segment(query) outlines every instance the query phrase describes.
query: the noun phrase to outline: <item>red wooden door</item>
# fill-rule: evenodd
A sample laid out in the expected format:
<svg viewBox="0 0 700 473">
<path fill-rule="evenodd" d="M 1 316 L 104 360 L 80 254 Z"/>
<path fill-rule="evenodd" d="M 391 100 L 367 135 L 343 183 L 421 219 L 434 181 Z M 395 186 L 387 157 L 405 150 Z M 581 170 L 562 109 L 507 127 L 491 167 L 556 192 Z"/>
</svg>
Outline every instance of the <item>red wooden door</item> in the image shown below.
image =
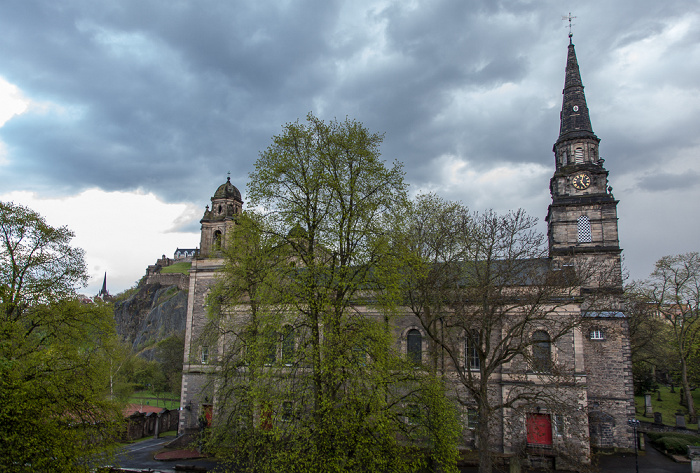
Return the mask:
<svg viewBox="0 0 700 473">
<path fill-rule="evenodd" d="M 549 414 L 527 414 L 527 440 L 528 444 L 539 445 L 552 445 L 552 431 L 551 418 Z"/>
<path fill-rule="evenodd" d="M 206 421 L 206 425 L 207 427 L 211 427 L 213 414 L 213 406 L 211 405 L 205 405 L 203 406 L 204 412 L 204 416 Z"/>
</svg>

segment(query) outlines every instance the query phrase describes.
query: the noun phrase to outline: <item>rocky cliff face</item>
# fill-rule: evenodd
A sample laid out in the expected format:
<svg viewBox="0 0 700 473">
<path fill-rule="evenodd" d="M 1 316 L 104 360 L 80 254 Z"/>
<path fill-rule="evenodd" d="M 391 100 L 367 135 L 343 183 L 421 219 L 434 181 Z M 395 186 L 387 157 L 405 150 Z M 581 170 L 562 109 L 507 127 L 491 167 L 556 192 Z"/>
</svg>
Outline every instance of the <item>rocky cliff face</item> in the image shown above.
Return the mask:
<svg viewBox="0 0 700 473">
<path fill-rule="evenodd" d="M 135 292 L 126 299 L 114 303 L 114 314 L 118 333 L 120 337 L 132 346 L 132 350 L 148 359 L 153 359 L 153 348 L 157 342 L 170 336 L 176 334 L 184 338 L 184 333 L 186 324 L 187 304 L 188 293 L 174 285 L 163 285 L 159 283 L 147 283 L 145 278 L 138 286 Z"/>
</svg>

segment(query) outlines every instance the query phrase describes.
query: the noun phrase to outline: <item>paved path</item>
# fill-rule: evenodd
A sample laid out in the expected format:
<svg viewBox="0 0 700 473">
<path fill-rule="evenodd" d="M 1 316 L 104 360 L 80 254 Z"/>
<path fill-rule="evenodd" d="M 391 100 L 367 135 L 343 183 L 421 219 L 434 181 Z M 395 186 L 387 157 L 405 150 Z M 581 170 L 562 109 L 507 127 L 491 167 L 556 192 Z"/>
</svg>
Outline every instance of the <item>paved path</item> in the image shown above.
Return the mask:
<svg viewBox="0 0 700 473">
<path fill-rule="evenodd" d="M 174 471 L 175 465 L 186 465 L 203 467 L 210 471 L 217 471 L 217 462 L 210 459 L 159 461 L 153 459 L 153 455 L 164 448 L 164 446 L 173 439 L 171 438 L 145 440 L 122 448 L 109 464 L 122 468 L 139 469 L 143 470 L 150 469 L 159 472 L 165 472 Z M 647 443 L 647 452 L 640 452 L 639 459 L 639 473 L 691 473 L 691 463 L 677 463 L 663 455 Z M 600 473 L 635 473 L 635 454 L 616 454 L 614 455 L 600 455 L 596 457 Z M 475 467 L 461 468 L 461 473 L 474 473 L 479 470 Z"/>
<path fill-rule="evenodd" d="M 184 465 L 204 467 L 209 471 L 216 471 L 217 463 L 210 459 L 177 460 L 173 461 L 158 461 L 153 458 L 154 454 L 164 448 L 165 444 L 173 440 L 172 436 L 167 438 L 153 439 L 144 440 L 121 448 L 116 454 L 114 459 L 109 461 L 109 465 L 121 468 L 138 469 L 144 470 L 149 469 L 162 472 L 173 471 L 176 465 Z"/>
</svg>

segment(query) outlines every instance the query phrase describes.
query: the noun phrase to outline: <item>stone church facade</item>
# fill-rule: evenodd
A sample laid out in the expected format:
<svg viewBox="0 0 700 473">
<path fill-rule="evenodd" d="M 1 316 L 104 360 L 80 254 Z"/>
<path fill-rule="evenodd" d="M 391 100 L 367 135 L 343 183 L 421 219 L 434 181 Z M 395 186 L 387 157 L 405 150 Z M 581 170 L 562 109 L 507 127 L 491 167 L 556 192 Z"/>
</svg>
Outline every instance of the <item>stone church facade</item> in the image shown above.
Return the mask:
<svg viewBox="0 0 700 473">
<path fill-rule="evenodd" d="M 599 274 L 580 290 L 583 298 L 564 307 L 567 312 L 583 319 L 585 323 L 573 330 L 570 336 L 555 343 L 557 363 L 564 365 L 573 373 L 574 381 L 563 388 L 565 396 L 576 405 L 578 421 L 573 423 L 544 407 L 531 406 L 531 411 L 514 413 L 507 410 L 492 434 L 499 450 L 506 454 L 513 453 L 517 446 L 526 444 L 541 453 L 561 439 L 565 424 L 580 441 L 581 450 L 585 456 L 592 448 L 633 448 L 633 438 L 626 420 L 634 417 L 632 376 L 627 321 L 622 309 L 621 251 L 618 238 L 617 203 L 608 182 L 608 173 L 599 154 L 599 138 L 593 133 L 574 47 L 569 43 L 559 137 L 554 145 L 555 167 L 550 183 L 551 203 L 546 217 L 549 245 L 549 264 L 563 268 L 581 262 L 591 263 Z M 217 188 L 201 221 L 200 253 L 192 262 L 189 281 L 189 293 L 181 401 L 180 433 L 195 432 L 205 419 L 209 421 L 214 411 L 215 394 L 209 375 L 217 368 L 210 349 L 199 340 L 206 321 L 206 296 L 224 262 L 218 250 L 227 243 L 227 237 L 234 229 L 235 216 L 242 211 L 243 202 L 240 193 L 229 180 Z M 395 324 L 396 347 L 410 357 L 415 346 L 427 346 L 427 340 L 417 320 L 408 314 Z M 527 371 L 527 366 L 513 362 L 494 378 L 500 396 L 507 397 Z M 475 445 L 473 433 L 470 429 L 471 413 L 465 413 L 464 445 L 468 447 Z"/>
</svg>

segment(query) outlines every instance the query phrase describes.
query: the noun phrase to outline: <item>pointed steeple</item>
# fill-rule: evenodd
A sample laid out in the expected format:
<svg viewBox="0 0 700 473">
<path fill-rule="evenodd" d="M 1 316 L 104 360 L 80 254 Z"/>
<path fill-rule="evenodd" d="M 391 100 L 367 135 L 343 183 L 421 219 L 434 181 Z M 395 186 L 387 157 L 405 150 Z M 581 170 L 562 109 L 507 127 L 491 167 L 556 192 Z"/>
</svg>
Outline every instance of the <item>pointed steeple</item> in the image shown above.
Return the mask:
<svg viewBox="0 0 700 473">
<path fill-rule="evenodd" d="M 562 109 L 560 117 L 560 132 L 557 143 L 574 138 L 591 137 L 597 139 L 592 129 L 587 105 L 574 46 L 570 38 L 570 43 L 568 47 L 568 53 L 565 77 L 565 85 L 563 91 L 563 100 Z"/>
<path fill-rule="evenodd" d="M 102 288 L 100 292 L 99 291 L 99 295 L 107 295 L 109 294 L 107 290 L 106 281 L 106 271 L 105 273 Z"/>
</svg>

